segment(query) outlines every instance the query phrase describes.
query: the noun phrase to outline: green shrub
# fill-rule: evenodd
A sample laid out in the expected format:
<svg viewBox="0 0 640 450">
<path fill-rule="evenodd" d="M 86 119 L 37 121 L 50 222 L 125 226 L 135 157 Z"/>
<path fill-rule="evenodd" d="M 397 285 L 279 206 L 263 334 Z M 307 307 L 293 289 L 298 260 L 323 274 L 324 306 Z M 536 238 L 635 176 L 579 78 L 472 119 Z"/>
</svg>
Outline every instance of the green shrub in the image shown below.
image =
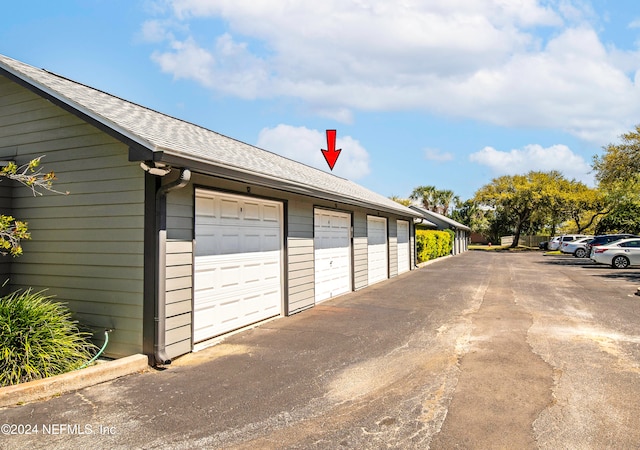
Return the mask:
<svg viewBox="0 0 640 450">
<path fill-rule="evenodd" d="M 453 248 L 453 240 L 454 232 L 451 230 L 438 231 L 432 230 L 417 230 L 416 233 L 417 258 L 419 263 L 434 259 L 440 257 L 445 256 L 450 254 Z"/>
<path fill-rule="evenodd" d="M 51 297 L 40 292 L 34 293 L 30 289 L 25 291 L 17 291 L 0 298 L 0 386 L 6 386 L 43 378 L 68 372 L 78 368 L 90 358 L 97 348 L 89 341 L 90 333 L 79 331 L 76 321 L 72 321 L 70 311 L 61 303 L 50 301 Z"/>
</svg>

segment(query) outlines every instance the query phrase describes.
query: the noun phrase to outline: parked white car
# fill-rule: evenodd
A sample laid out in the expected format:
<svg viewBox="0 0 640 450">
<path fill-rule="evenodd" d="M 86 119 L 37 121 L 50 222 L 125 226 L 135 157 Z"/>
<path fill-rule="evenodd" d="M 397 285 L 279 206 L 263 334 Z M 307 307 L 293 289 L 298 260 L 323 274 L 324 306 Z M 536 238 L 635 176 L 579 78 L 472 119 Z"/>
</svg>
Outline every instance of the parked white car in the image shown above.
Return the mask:
<svg viewBox="0 0 640 450">
<path fill-rule="evenodd" d="M 593 247 L 590 256 L 591 260 L 597 263 L 610 265 L 614 268 L 623 269 L 633 265 L 640 265 L 640 238 L 632 238 L 619 240 L 609 244 Z"/>
<path fill-rule="evenodd" d="M 552 251 L 559 250 L 564 242 L 568 242 L 573 241 L 580 238 L 587 237 L 586 235 L 580 234 L 568 234 L 557 237 L 555 237 L 548 243 L 548 250 Z"/>
<path fill-rule="evenodd" d="M 589 256 L 586 247 L 587 242 L 594 238 L 592 236 L 588 236 L 571 241 L 563 242 L 561 248 L 560 247 L 561 252 L 571 254 L 575 257 L 582 258 Z"/>
<path fill-rule="evenodd" d="M 547 250 L 557 250 L 559 247 L 559 243 L 561 236 L 556 236 L 552 238 L 551 238 L 549 242 L 547 244 Z"/>
</svg>

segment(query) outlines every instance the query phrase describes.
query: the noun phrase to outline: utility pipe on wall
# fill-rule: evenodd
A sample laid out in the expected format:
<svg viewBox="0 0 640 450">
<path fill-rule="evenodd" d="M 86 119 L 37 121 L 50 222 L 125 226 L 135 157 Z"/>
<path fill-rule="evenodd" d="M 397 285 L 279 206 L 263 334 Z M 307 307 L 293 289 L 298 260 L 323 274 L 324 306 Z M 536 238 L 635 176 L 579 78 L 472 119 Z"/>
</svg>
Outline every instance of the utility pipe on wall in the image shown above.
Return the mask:
<svg viewBox="0 0 640 450">
<path fill-rule="evenodd" d="M 157 243 L 156 296 L 154 320 L 155 331 L 154 348 L 154 355 L 156 364 L 161 365 L 169 365 L 171 361 L 166 352 L 166 285 L 166 196 L 168 192 L 185 187 L 189 183 L 191 176 L 191 170 L 182 167 L 178 179 L 166 185 L 160 187 L 156 193 L 156 228 L 158 235 Z"/>
</svg>

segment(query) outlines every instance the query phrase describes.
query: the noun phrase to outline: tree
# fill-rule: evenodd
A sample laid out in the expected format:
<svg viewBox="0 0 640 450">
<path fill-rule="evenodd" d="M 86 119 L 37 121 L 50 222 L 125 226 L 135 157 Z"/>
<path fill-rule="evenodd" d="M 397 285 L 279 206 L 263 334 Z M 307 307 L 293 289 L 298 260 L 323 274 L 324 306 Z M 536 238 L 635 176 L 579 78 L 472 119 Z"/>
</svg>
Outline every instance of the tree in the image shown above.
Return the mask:
<svg viewBox="0 0 640 450">
<path fill-rule="evenodd" d="M 631 180 L 638 181 L 638 174 L 640 174 L 640 125 L 637 125 L 634 131 L 624 134 L 620 137 L 622 142 L 618 144 L 609 144 L 604 148 L 605 152 L 602 156 L 595 156 L 593 162 L 593 167 L 596 172 L 596 179 L 603 185 L 612 185 L 620 181 Z"/>
<path fill-rule="evenodd" d="M 18 167 L 14 162 L 5 163 L 0 172 L 0 181 L 4 178 L 16 181 L 29 188 L 32 192 L 34 196 L 43 195 L 43 190 L 60 193 L 53 188 L 53 182 L 56 178 L 54 172 L 43 173 L 39 168 L 42 157 L 38 157 L 23 165 Z M 10 254 L 15 257 L 22 255 L 21 240 L 30 239 L 27 222 L 17 220 L 11 215 L 0 214 L 0 255 L 5 255 Z"/>
<path fill-rule="evenodd" d="M 451 190 L 440 190 L 433 186 L 429 185 L 427 186 L 417 186 L 412 192 L 409 198 L 415 201 L 419 201 L 425 209 L 431 211 L 444 215 L 448 215 L 453 202 L 459 201 L 459 197 Z"/>
<path fill-rule="evenodd" d="M 601 190 L 607 210 L 603 218 L 595 225 L 595 234 L 620 233 L 634 233 L 636 234 L 640 232 L 640 192 L 640 174 L 626 180 L 621 180 L 605 184 L 601 183 Z"/>
<path fill-rule="evenodd" d="M 624 233 L 631 233 L 636 234 L 640 233 L 640 223 L 638 219 L 640 216 L 640 203 L 636 202 L 631 202 L 627 203 L 617 203 L 612 209 L 603 219 L 599 221 L 595 229 L 595 234 Z"/>
<path fill-rule="evenodd" d="M 408 207 L 410 204 L 411 206 L 411 199 L 407 199 L 394 195 L 390 196 L 389 198 L 392 200 L 398 203 Z"/>
<path fill-rule="evenodd" d="M 608 213 L 610 209 L 607 205 L 606 196 L 598 189 L 591 188 L 580 182 L 575 181 L 571 181 L 564 192 L 567 199 L 565 206 L 565 211 L 568 219 L 572 220 L 575 225 L 577 233 L 581 234 L 594 225 L 597 218 Z"/>
<path fill-rule="evenodd" d="M 436 203 L 436 194 L 437 190 L 435 186 L 427 185 L 429 186 L 419 186 L 414 189 L 411 194 L 409 198 L 412 200 L 416 200 L 421 202 L 423 206 L 426 210 L 433 211 Z"/>
<path fill-rule="evenodd" d="M 436 201 L 436 206 L 437 212 L 443 215 L 448 215 L 451 204 L 453 202 L 458 198 L 452 190 L 436 190 L 434 197 Z"/>
<path fill-rule="evenodd" d="M 622 135 L 620 143 L 606 145 L 603 156 L 594 156 L 593 167 L 596 173 L 596 179 L 599 183 L 599 190 L 603 193 L 608 211 L 596 226 L 596 233 L 619 232 L 638 232 L 640 228 L 640 217 L 637 213 L 640 209 L 640 125 L 637 125 L 633 131 Z"/>
<path fill-rule="evenodd" d="M 479 204 L 494 210 L 497 217 L 502 217 L 513 229 L 514 239 L 512 247 L 516 247 L 520 236 L 523 230 L 538 228 L 543 221 L 544 214 L 548 214 L 549 206 L 558 200 L 558 187 L 564 178 L 558 171 L 544 172 L 532 171 L 524 175 L 514 175 L 504 176 L 494 179 L 491 183 L 484 186 L 476 192 L 475 199 Z"/>
<path fill-rule="evenodd" d="M 451 213 L 450 218 L 471 228 L 472 230 L 480 232 L 488 228 L 488 222 L 485 216 L 485 211 L 482 210 L 474 200 L 470 199 L 463 202 L 457 199 L 455 203 L 455 207 Z"/>
</svg>

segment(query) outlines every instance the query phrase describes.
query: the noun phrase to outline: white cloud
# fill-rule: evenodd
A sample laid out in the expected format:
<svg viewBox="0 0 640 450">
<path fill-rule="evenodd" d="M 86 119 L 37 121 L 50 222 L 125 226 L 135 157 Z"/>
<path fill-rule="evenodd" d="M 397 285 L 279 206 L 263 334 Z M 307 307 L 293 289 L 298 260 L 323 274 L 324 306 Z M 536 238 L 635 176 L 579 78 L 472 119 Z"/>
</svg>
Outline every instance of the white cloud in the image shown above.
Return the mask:
<svg viewBox="0 0 640 450">
<path fill-rule="evenodd" d="M 640 19 L 635 19 L 628 24 L 628 28 L 634 29 L 636 28 L 640 28 Z"/>
<path fill-rule="evenodd" d="M 311 110 L 344 123 L 353 122 L 353 111 L 418 110 L 488 122 L 504 126 L 522 126 L 559 129 L 599 145 L 606 144 L 633 125 L 640 114 L 640 81 L 635 80 L 635 73 L 640 70 L 640 52 L 622 52 L 611 46 L 605 47 L 588 21 L 594 19 L 594 10 L 582 0 L 561 0 L 550 2 L 538 0 L 435 0 L 428 2 L 391 2 L 387 0 L 274 2 L 270 0 L 169 0 L 173 13 L 172 19 L 184 24 L 192 20 L 224 20 L 229 30 L 212 45 L 198 41 L 183 28 L 181 38 L 167 37 L 168 48 L 158 50 L 153 57 L 163 70 L 177 78 L 192 79 L 217 92 L 244 98 L 291 97 L 303 100 Z"/>
<path fill-rule="evenodd" d="M 161 21 L 155 20 L 148 20 L 143 23 L 139 34 L 141 38 L 144 42 L 155 43 L 161 42 L 172 39 L 172 34 L 168 32 L 165 25 Z"/>
<path fill-rule="evenodd" d="M 562 172 L 564 176 L 570 179 L 574 178 L 591 185 L 594 183 L 590 165 L 579 155 L 572 152 L 570 148 L 564 145 L 554 145 L 546 148 L 536 144 L 526 146 L 522 149 L 513 149 L 509 151 L 499 151 L 492 147 L 486 147 L 481 150 L 470 155 L 468 160 L 489 167 L 496 176 L 522 174 L 531 171 L 547 171 L 556 170 Z"/>
<path fill-rule="evenodd" d="M 327 149 L 326 132 L 306 128 L 281 124 L 273 128 L 264 128 L 259 134 L 256 146 L 325 171 L 330 171 L 321 150 Z M 338 129 L 336 141 L 336 149 L 342 150 L 332 172 L 339 176 L 350 179 L 358 179 L 364 177 L 370 172 L 369 163 L 369 155 L 366 149 L 355 139 L 349 136 L 340 136 Z"/>
<path fill-rule="evenodd" d="M 426 148 L 424 151 L 424 156 L 426 160 L 440 162 L 444 162 L 454 160 L 454 155 L 448 152 L 444 152 L 438 149 Z"/>
<path fill-rule="evenodd" d="M 228 34 L 223 34 L 216 41 L 215 47 L 209 50 L 202 47 L 191 37 L 183 41 L 172 40 L 170 51 L 156 52 L 152 55 L 152 59 L 161 67 L 162 71 L 171 74 L 177 79 L 192 79 L 206 87 L 222 91 L 243 98 L 254 98 L 261 95 L 260 93 L 264 86 L 267 78 L 267 69 L 263 61 L 249 52 L 245 43 L 238 43 Z"/>
</svg>

